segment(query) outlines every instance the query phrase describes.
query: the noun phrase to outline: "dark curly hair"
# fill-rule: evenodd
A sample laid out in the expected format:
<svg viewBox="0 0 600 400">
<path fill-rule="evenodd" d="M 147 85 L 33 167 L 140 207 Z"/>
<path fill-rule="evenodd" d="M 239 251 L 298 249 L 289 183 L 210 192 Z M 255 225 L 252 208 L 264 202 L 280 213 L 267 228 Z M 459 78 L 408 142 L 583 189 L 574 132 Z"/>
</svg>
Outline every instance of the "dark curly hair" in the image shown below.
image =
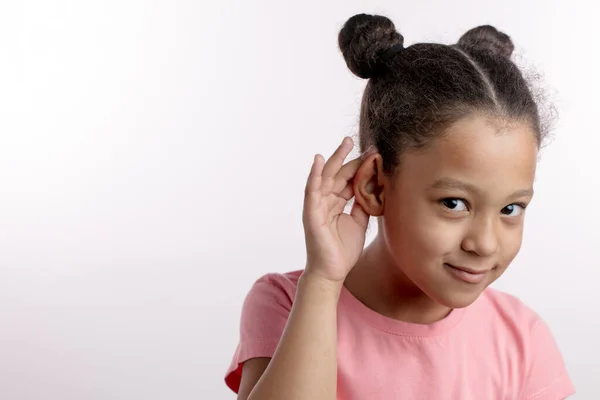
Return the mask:
<svg viewBox="0 0 600 400">
<path fill-rule="evenodd" d="M 464 117 L 474 114 L 493 118 L 507 123 L 518 122 L 528 124 L 540 147 L 546 135 L 536 102 L 526 79 L 511 58 L 514 47 L 510 37 L 489 25 L 483 25 L 467 31 L 455 44 L 419 43 L 403 48 L 403 35 L 398 33 L 392 21 L 384 16 L 360 14 L 350 18 L 339 32 L 338 43 L 348 67 L 357 76 L 369 80 L 365 89 L 362 101 L 359 128 L 359 142 L 361 152 L 374 145 L 382 156 L 384 172 L 392 174 L 400 161 L 400 155 L 407 149 L 422 148 L 432 139 L 440 136 L 453 123 Z"/>
</svg>

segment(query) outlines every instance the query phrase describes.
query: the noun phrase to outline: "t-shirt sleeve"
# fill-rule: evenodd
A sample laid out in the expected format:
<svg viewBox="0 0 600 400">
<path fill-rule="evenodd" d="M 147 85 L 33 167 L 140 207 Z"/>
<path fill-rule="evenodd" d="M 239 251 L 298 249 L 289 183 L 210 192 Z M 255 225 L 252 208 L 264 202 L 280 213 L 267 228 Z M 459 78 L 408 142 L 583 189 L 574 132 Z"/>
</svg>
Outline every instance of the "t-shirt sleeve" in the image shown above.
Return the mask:
<svg viewBox="0 0 600 400">
<path fill-rule="evenodd" d="M 523 397 L 524 400 L 562 400 L 575 393 L 574 387 L 567 373 L 563 358 L 551 332 L 544 320 L 538 319 L 533 327 L 531 331 L 531 344 L 532 348 L 531 357 L 531 361 Z"/>
<path fill-rule="evenodd" d="M 240 323 L 240 335 L 238 344 L 232 360 L 225 377 L 225 382 L 230 389 L 237 393 L 241 382 L 242 368 L 243 363 L 251 358 L 262 357 L 272 357 L 274 353 L 285 326 L 292 306 L 293 292 L 292 284 L 286 284 L 285 280 L 275 278 L 273 275 L 267 275 L 256 281 L 247 295 L 243 304 Z"/>
</svg>

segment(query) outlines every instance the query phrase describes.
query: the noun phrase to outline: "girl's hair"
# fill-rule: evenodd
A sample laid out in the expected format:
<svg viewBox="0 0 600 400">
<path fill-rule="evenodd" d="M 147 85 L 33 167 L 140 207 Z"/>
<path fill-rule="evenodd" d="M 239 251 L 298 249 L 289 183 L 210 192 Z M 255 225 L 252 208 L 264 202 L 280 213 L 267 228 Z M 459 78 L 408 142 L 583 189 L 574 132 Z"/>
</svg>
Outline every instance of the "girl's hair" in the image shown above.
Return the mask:
<svg viewBox="0 0 600 400">
<path fill-rule="evenodd" d="M 434 138 L 441 136 L 451 124 L 466 116 L 474 114 L 489 117 L 506 123 L 517 122 L 528 124 L 540 147 L 546 135 L 540 121 L 538 109 L 527 82 L 518 67 L 510 59 L 514 46 L 509 36 L 488 25 L 479 26 L 466 32 L 456 44 L 416 43 L 404 49 L 403 44 L 404 39 L 389 18 L 376 15 L 359 14 L 351 17 L 339 32 L 338 43 L 348 67 L 355 75 L 368 80 L 362 100 L 359 128 L 359 141 L 361 153 L 374 146 L 382 156 L 384 173 L 393 173 L 399 162 L 400 156 L 405 150 L 422 148 Z"/>
</svg>

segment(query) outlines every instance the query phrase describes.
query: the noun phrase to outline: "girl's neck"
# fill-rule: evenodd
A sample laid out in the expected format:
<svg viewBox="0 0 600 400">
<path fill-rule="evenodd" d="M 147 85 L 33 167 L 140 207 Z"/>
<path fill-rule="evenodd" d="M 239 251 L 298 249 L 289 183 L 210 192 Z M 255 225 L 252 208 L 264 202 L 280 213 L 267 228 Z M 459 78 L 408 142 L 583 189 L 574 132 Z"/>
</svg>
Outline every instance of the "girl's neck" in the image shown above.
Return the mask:
<svg viewBox="0 0 600 400">
<path fill-rule="evenodd" d="M 358 300 L 374 311 L 387 317 L 411 323 L 428 324 L 441 320 L 452 310 L 435 302 L 419 289 L 402 271 L 400 267 L 396 264 L 387 251 L 380 234 L 374 240 L 362 253 L 354 267 L 347 276 L 344 285 Z"/>
</svg>

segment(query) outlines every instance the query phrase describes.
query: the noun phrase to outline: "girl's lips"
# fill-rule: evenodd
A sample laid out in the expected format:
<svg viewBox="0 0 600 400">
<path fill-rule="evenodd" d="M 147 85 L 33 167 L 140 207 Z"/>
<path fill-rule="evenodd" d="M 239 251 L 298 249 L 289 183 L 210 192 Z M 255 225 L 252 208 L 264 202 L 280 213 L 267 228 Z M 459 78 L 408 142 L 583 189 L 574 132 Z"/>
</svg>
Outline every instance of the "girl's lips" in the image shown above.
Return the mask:
<svg viewBox="0 0 600 400">
<path fill-rule="evenodd" d="M 460 270 L 473 274 L 480 274 L 488 272 L 488 270 L 482 269 L 478 269 L 460 266 L 456 266 L 451 264 L 446 264 L 456 269 Z"/>
<path fill-rule="evenodd" d="M 486 277 L 488 270 L 483 270 L 481 271 L 463 267 L 456 267 L 452 265 L 445 263 L 444 265 L 449 272 L 450 272 L 452 276 L 462 281 L 473 284 L 477 284 L 483 282 Z"/>
</svg>

